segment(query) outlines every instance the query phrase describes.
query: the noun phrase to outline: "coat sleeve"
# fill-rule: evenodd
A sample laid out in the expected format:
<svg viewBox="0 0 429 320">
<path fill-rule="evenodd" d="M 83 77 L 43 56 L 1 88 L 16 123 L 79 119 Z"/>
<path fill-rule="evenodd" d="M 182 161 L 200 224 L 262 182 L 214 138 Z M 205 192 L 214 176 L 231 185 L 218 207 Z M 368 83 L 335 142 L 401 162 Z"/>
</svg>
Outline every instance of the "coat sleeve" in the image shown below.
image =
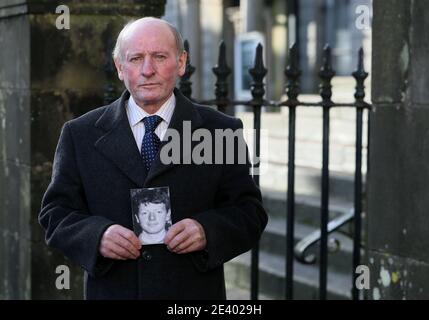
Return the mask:
<svg viewBox="0 0 429 320">
<path fill-rule="evenodd" d="M 251 166 L 247 146 L 241 133 L 239 139 L 243 143 L 244 149 L 239 147 L 235 143 L 234 150 L 234 164 L 223 163 L 223 171 L 216 196 L 216 208 L 200 213 L 192 217 L 196 220 L 203 226 L 206 235 L 207 243 L 206 250 L 192 253 L 191 256 L 194 263 L 199 270 L 203 272 L 217 267 L 237 256 L 249 250 L 256 245 L 259 240 L 262 233 L 266 226 L 268 219 L 267 215 L 263 207 L 261 193 L 259 189 L 256 185 L 250 173 Z M 241 120 L 237 119 L 233 130 L 244 128 Z M 239 152 L 245 152 L 246 154 L 244 163 L 239 163 L 236 159 L 240 159 Z"/>
<path fill-rule="evenodd" d="M 99 255 L 99 243 L 104 232 L 113 222 L 101 216 L 93 216 L 89 212 L 77 164 L 72 135 L 68 122 L 62 128 L 54 159 L 51 181 L 44 195 L 39 216 L 39 222 L 45 230 L 45 238 L 48 245 L 60 251 L 73 262 L 81 266 L 92 276 L 102 275 L 109 269 L 113 261 Z"/>
</svg>

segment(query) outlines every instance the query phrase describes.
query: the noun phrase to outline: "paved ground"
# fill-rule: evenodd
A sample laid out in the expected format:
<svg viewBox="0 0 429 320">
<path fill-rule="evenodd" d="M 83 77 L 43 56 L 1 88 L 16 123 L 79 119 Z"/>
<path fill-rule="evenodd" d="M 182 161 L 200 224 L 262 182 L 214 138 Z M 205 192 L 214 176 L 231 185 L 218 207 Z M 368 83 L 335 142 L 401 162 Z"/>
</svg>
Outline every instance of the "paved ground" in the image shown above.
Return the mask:
<svg viewBox="0 0 429 320">
<path fill-rule="evenodd" d="M 247 290 L 242 289 L 235 287 L 233 287 L 227 284 L 226 290 L 227 292 L 227 299 L 230 300 L 250 300 L 250 292 Z M 260 294 L 258 298 L 260 299 L 258 300 L 272 300 L 270 297 L 263 295 Z"/>
</svg>

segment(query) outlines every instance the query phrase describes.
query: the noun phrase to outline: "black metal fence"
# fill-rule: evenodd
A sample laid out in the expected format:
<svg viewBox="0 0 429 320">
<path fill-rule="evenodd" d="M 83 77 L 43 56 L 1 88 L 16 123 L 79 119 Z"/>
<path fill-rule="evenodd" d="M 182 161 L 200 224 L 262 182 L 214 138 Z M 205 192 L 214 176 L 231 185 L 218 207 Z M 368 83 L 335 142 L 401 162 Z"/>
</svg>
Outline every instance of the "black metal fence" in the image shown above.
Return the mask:
<svg viewBox="0 0 429 320">
<path fill-rule="evenodd" d="M 352 284 L 352 299 L 359 299 L 360 295 L 355 283 L 357 275 L 356 268 L 361 262 L 362 204 L 363 197 L 362 180 L 362 161 L 363 113 L 365 109 L 370 109 L 371 105 L 364 101 L 365 93 L 364 82 L 368 75 L 364 70 L 363 57 L 363 49 L 359 49 L 359 56 L 357 70 L 352 74 L 356 81 L 354 101 L 350 103 L 336 103 L 331 100 L 332 94 L 332 88 L 331 81 L 335 74 L 331 62 L 331 50 L 329 46 L 325 46 L 323 56 L 323 64 L 319 72 L 321 101 L 316 103 L 301 102 L 299 98 L 300 88 L 299 82 L 301 73 L 299 66 L 299 55 L 296 44 L 291 47 L 288 56 L 288 64 L 284 72 L 287 82 L 285 90 L 287 97 L 286 101 L 269 101 L 264 98 L 265 92 L 264 78 L 267 73 L 263 60 L 263 47 L 259 44 L 256 49 L 254 67 L 248 70 L 252 78 L 251 87 L 252 100 L 242 101 L 230 99 L 228 89 L 228 77 L 231 71 L 226 62 L 225 46 L 223 41 L 220 45 L 218 63 L 212 70 L 216 77 L 215 90 L 215 99 L 205 101 L 197 101 L 203 104 L 216 105 L 220 111 L 225 112 L 227 106 L 250 106 L 253 110 L 253 122 L 256 133 L 254 143 L 254 157 L 260 158 L 261 107 L 288 108 L 289 115 L 288 138 L 288 176 L 286 230 L 286 299 L 293 299 L 294 284 L 293 280 L 294 268 L 294 258 L 305 263 L 312 263 L 313 259 L 306 259 L 306 251 L 310 245 L 320 241 L 319 270 L 319 299 L 327 299 L 328 235 L 346 223 L 353 222 L 353 270 L 350 270 L 350 280 Z M 323 109 L 323 142 L 321 194 L 320 232 L 294 247 L 295 205 L 295 147 L 296 111 L 297 107 L 317 107 Z M 329 185 L 330 109 L 342 107 L 354 108 L 356 113 L 355 177 L 354 182 L 354 211 L 334 221 L 329 222 Z M 258 297 L 259 245 L 252 249 L 251 262 L 251 299 L 255 301 Z M 178 84 L 181 91 L 185 96 L 192 98 L 192 83 L 190 79 L 195 69 L 188 59 L 185 73 Z M 254 175 L 254 181 L 259 187 L 259 175 Z M 185 40 L 185 49 L 189 52 L 189 45 Z M 259 163 L 253 163 L 254 168 L 259 167 Z"/>
</svg>

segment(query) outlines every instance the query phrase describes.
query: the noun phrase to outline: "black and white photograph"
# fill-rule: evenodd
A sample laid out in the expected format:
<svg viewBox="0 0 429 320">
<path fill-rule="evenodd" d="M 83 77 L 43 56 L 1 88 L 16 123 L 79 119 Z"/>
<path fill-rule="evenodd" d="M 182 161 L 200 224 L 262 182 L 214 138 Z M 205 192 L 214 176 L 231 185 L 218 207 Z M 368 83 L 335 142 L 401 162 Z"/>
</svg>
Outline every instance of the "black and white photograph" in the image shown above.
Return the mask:
<svg viewBox="0 0 429 320">
<path fill-rule="evenodd" d="M 134 230 L 142 245 L 160 244 L 164 243 L 165 235 L 172 224 L 171 219 L 171 213 L 169 189 L 168 187 L 159 187 L 155 188 L 151 188 L 131 189 L 130 193 L 131 195 L 133 222 Z"/>
</svg>

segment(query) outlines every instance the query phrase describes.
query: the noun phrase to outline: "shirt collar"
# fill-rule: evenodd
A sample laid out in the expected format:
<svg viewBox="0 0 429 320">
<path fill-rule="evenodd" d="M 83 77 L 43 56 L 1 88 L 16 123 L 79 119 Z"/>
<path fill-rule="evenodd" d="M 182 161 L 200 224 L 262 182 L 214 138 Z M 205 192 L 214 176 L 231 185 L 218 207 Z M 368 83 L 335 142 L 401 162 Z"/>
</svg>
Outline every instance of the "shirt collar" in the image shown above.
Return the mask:
<svg viewBox="0 0 429 320">
<path fill-rule="evenodd" d="M 131 126 L 135 126 L 138 123 L 145 117 L 153 115 L 148 113 L 137 105 L 135 101 L 131 95 L 130 96 L 127 106 L 129 115 L 129 121 Z M 165 121 L 167 125 L 169 125 L 175 106 L 176 98 L 173 92 L 170 97 L 161 107 L 155 114 L 161 117 Z"/>
</svg>

